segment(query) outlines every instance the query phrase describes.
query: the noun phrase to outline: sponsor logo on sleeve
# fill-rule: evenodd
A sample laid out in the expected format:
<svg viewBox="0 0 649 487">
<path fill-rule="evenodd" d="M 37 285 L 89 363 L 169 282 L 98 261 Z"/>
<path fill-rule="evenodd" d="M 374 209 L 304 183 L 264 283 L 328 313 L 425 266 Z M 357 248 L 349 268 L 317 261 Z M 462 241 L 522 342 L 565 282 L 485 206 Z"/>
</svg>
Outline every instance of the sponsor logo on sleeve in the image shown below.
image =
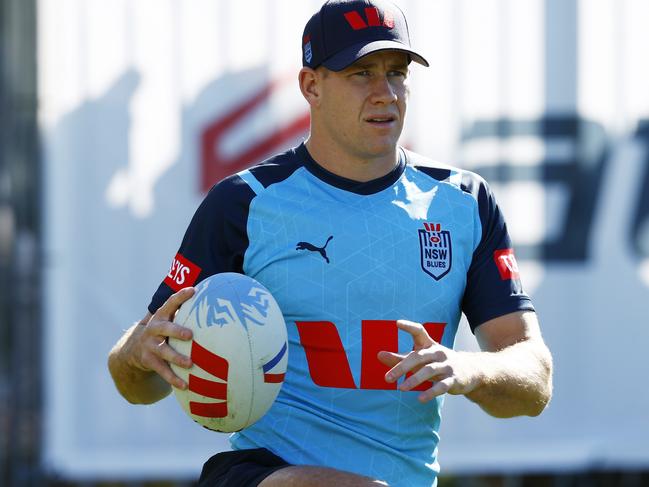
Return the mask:
<svg viewBox="0 0 649 487">
<path fill-rule="evenodd" d="M 173 260 L 169 272 L 164 280 L 165 285 L 166 284 L 175 291 L 178 291 L 183 288 L 193 286 L 197 279 L 201 271 L 201 267 L 193 263 L 178 253 Z"/>
<path fill-rule="evenodd" d="M 493 257 L 500 274 L 501 280 L 507 280 L 518 279 L 520 278 L 518 265 L 514 253 L 513 249 L 502 249 L 500 250 L 496 250 Z"/>
</svg>

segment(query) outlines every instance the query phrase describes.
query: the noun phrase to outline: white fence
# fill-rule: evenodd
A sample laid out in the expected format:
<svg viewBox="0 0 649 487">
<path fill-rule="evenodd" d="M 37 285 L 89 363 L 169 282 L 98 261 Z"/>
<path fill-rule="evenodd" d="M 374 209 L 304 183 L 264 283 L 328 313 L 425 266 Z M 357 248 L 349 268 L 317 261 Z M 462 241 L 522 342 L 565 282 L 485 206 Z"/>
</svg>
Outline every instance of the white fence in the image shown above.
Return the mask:
<svg viewBox="0 0 649 487">
<path fill-rule="evenodd" d="M 649 466 L 649 393 L 646 386 L 649 294 L 649 89 L 649 2 L 638 0 L 406 0 L 398 2 L 408 15 L 414 44 L 432 61 L 430 70 L 414 66 L 409 119 L 402 142 L 427 156 L 482 172 L 493 184 L 506 213 L 521 263 L 523 280 L 534 299 L 556 364 L 555 397 L 547 412 L 535 419 L 494 420 L 463 398 L 446 398 L 440 455 L 443 472 L 546 470 Z M 45 167 L 46 323 L 46 467 L 67 477 L 195 477 L 204 459 L 227 444 L 224 437 L 203 430 L 185 417 L 172 397 L 148 408 L 128 405 L 116 393 L 105 366 L 107 351 L 128 325 L 145 314 L 150 297 L 165 274 L 206 181 L 296 142 L 304 135 L 306 107 L 296 86 L 301 30 L 320 1 L 268 0 L 229 1 L 225 0 L 40 0 L 39 5 L 40 119 Z M 475 347 L 465 327 L 458 342 L 462 347 Z M 232 124 L 222 120 L 235 113 Z"/>
</svg>

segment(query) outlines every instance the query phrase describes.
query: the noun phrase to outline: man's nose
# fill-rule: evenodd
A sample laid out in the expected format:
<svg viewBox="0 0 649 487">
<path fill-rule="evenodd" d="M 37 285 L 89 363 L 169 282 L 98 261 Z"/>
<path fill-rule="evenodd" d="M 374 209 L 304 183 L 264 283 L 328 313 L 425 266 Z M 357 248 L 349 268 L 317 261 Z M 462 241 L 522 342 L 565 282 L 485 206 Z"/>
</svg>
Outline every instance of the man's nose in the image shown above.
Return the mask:
<svg viewBox="0 0 649 487">
<path fill-rule="evenodd" d="M 395 89 L 390 82 L 390 78 L 386 75 L 377 78 L 372 85 L 372 96 L 371 101 L 374 103 L 381 103 L 388 104 L 396 102 L 397 98 L 397 94 Z"/>
</svg>

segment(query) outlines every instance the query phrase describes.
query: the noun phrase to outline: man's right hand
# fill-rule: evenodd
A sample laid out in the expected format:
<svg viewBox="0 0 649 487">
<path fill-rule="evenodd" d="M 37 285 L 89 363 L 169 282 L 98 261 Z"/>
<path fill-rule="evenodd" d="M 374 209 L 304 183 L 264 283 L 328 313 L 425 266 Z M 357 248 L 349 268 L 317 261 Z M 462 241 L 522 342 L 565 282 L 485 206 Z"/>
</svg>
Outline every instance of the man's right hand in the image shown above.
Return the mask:
<svg viewBox="0 0 649 487">
<path fill-rule="evenodd" d="M 185 340 L 192 340 L 192 331 L 173 322 L 174 317 L 180 306 L 194 294 L 194 288 L 185 288 L 171 296 L 153 315 L 149 313 L 137 324 L 127 330 L 110 352 L 108 363 L 109 369 L 118 390 L 129 402 L 149 404 L 158 401 L 170 393 L 170 385 L 186 390 L 187 384 L 174 373 L 169 364 L 172 363 L 181 367 L 188 368 L 192 366 L 190 358 L 175 351 L 168 344 L 169 337 Z"/>
</svg>

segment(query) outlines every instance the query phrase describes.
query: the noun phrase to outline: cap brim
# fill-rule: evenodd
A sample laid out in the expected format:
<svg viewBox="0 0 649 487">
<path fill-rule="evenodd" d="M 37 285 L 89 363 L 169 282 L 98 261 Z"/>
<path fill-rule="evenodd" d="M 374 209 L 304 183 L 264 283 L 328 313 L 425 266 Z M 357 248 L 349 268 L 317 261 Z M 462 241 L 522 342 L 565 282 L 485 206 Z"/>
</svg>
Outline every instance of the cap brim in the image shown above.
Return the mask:
<svg viewBox="0 0 649 487">
<path fill-rule="evenodd" d="M 375 52 L 385 50 L 397 50 L 408 54 L 412 60 L 428 68 L 429 64 L 425 58 L 405 45 L 399 42 L 391 40 L 380 40 L 372 42 L 353 45 L 339 52 L 322 62 L 325 67 L 333 71 L 340 71 L 346 68 L 361 58 Z"/>
</svg>

